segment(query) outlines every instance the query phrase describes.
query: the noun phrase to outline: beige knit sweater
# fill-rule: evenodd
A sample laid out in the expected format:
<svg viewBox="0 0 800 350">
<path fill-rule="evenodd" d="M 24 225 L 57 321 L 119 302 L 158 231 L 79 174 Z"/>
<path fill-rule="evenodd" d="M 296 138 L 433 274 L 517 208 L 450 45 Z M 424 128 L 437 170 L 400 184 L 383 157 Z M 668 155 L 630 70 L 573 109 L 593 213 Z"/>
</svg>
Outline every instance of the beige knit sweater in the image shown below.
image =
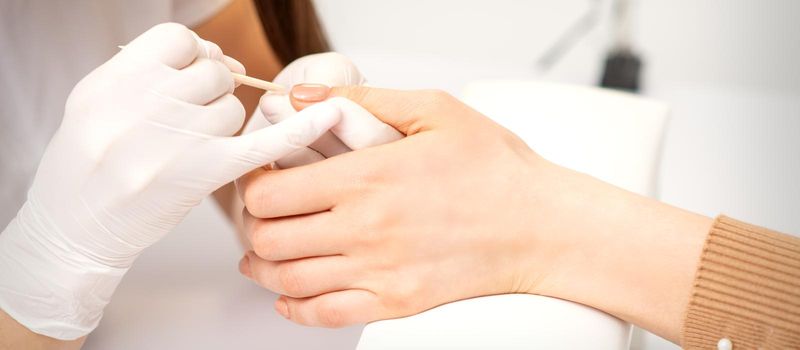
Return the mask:
<svg viewBox="0 0 800 350">
<path fill-rule="evenodd" d="M 734 350 L 749 349 L 800 349 L 800 239 L 720 216 L 715 222 L 708 236 L 702 253 L 685 319 L 681 345 L 687 349 L 716 349 L 720 339 L 727 338 L 732 342 Z"/>
</svg>

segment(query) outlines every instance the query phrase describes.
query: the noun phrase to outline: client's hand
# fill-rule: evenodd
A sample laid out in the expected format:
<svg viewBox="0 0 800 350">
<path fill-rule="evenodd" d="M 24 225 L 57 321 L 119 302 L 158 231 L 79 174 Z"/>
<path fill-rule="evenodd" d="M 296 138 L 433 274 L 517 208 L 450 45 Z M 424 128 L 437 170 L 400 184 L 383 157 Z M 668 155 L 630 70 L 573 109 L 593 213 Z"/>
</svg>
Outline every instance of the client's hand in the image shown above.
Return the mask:
<svg viewBox="0 0 800 350">
<path fill-rule="evenodd" d="M 240 263 L 241 272 L 267 288 L 284 295 L 275 304 L 279 313 L 300 324 L 333 327 L 411 315 L 441 304 L 470 297 L 506 293 L 530 293 L 548 295 L 584 303 L 636 323 L 674 340 L 677 336 L 697 260 L 709 220 L 627 192 L 544 160 L 513 134 L 449 95 L 439 92 L 408 92 L 353 87 L 333 89 L 332 95 L 346 96 L 409 137 L 392 143 L 343 154 L 310 165 L 282 170 L 253 172 L 239 181 L 247 209 L 245 222 L 254 249 Z"/>
<path fill-rule="evenodd" d="M 542 177 L 552 172 L 548 165 L 514 135 L 445 94 L 353 89 L 344 93 L 410 137 L 397 142 L 335 157 L 306 167 L 250 175 L 240 180 L 248 213 L 245 220 L 255 252 L 248 255 L 242 269 L 264 286 L 288 297 L 278 301 L 277 309 L 297 322 L 311 325 L 334 326 L 412 314 L 446 302 L 478 295 L 529 291 L 535 280 L 517 271 L 520 266 L 528 266 L 534 244 L 529 236 L 531 223 L 521 218 L 532 200 L 546 200 L 523 190 L 518 185 L 535 176 Z"/>
</svg>

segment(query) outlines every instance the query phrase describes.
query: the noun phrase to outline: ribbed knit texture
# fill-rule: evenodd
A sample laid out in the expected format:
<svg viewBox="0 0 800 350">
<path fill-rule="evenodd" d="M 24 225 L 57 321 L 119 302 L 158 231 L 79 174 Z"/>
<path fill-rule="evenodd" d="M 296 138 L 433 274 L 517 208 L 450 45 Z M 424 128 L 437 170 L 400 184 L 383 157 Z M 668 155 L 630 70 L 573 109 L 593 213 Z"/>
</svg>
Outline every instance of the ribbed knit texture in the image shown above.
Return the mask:
<svg viewBox="0 0 800 350">
<path fill-rule="evenodd" d="M 716 349 L 718 340 L 725 337 L 732 341 L 734 350 L 753 349 L 800 349 L 800 239 L 720 216 L 715 222 L 709 234 L 703 250 L 685 320 L 681 346 L 687 349 Z"/>
</svg>

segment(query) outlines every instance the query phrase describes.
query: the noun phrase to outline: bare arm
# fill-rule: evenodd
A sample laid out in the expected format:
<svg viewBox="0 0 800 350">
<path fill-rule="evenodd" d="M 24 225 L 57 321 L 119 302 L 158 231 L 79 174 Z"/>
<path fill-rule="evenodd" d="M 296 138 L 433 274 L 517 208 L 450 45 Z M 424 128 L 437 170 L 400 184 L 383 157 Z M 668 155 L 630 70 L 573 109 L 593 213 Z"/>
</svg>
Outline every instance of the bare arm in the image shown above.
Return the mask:
<svg viewBox="0 0 800 350">
<path fill-rule="evenodd" d="M 83 337 L 69 341 L 65 341 L 52 338 L 32 332 L 27 328 L 20 324 L 0 309 L 0 350 L 13 350 L 18 349 L 41 350 L 67 350 L 80 349 L 86 339 Z"/>
<path fill-rule="evenodd" d="M 299 168 L 251 172 L 240 181 L 248 211 L 245 220 L 254 248 L 240 263 L 241 272 L 265 287 L 283 295 L 276 303 L 276 310 L 296 323 L 334 327 L 411 315 L 448 302 L 484 295 L 526 293 L 551 296 L 595 307 L 689 348 L 710 348 L 725 337 L 737 348 L 797 348 L 798 300 L 800 239 L 722 218 L 716 221 L 624 190 L 550 162 L 535 153 L 517 137 L 445 93 L 352 87 L 331 89 L 333 95 L 348 97 L 409 137 L 396 142 L 359 150 Z"/>
</svg>

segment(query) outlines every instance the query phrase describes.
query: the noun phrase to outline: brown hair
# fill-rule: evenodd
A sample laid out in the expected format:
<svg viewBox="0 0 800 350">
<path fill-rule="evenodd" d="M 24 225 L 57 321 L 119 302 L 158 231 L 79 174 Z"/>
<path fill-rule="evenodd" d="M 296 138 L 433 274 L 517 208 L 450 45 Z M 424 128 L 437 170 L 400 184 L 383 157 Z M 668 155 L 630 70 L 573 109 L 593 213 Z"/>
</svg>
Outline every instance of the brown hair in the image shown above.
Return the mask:
<svg viewBox="0 0 800 350">
<path fill-rule="evenodd" d="M 310 54 L 330 51 L 330 47 L 323 29 L 314 8 L 312 0 L 255 0 L 254 2 L 265 33 L 271 46 L 283 65 L 287 64 L 300 57 Z"/>
</svg>

